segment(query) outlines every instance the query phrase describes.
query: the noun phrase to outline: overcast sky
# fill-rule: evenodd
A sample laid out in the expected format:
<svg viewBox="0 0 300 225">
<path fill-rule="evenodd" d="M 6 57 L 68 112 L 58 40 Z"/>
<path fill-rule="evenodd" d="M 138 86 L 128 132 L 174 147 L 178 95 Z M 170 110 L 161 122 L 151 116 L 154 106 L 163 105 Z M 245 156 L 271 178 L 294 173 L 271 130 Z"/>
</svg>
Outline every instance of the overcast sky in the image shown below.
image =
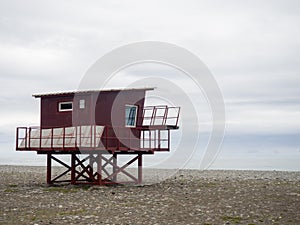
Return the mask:
<svg viewBox="0 0 300 225">
<path fill-rule="evenodd" d="M 89 67 L 100 57 L 114 48 L 137 41 L 152 40 L 172 43 L 187 49 L 197 55 L 208 67 L 218 83 L 223 94 L 226 107 L 226 134 L 222 148 L 213 168 L 292 169 L 300 170 L 300 87 L 300 2 L 284 0 L 280 1 L 189 1 L 29 1 L 23 2 L 13 1 L 0 1 L 0 101 L 1 105 L 0 118 L 0 163 L 14 163 L 23 159 L 35 158 L 35 154 L 15 153 L 15 127 L 20 126 L 35 125 L 39 124 L 39 101 L 30 97 L 34 93 L 52 92 L 77 89 L 81 79 Z M 122 79 L 132 78 L 138 74 L 159 75 L 181 83 L 179 72 L 165 66 L 149 65 L 139 65 L 120 72 L 119 77 L 112 86 L 122 86 Z M 208 132 L 204 121 L 209 120 L 204 103 L 199 99 L 199 111 L 204 110 L 200 121 L 203 126 L 203 131 Z M 198 159 L 190 160 L 190 167 L 197 167 Z M 199 145 L 199 155 L 207 140 Z M 187 81 L 185 89 L 189 87 Z"/>
</svg>

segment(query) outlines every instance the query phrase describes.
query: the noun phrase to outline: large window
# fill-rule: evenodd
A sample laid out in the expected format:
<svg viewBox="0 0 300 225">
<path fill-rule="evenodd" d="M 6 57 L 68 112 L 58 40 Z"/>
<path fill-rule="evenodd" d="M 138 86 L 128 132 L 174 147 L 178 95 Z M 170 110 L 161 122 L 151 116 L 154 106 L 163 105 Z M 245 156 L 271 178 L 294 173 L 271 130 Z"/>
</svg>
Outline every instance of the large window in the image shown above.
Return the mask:
<svg viewBox="0 0 300 225">
<path fill-rule="evenodd" d="M 125 123 L 126 127 L 134 127 L 136 126 L 137 112 L 137 108 L 139 107 L 132 105 L 126 105 L 125 114 Z"/>
<path fill-rule="evenodd" d="M 59 112 L 68 111 L 72 111 L 73 109 L 73 103 L 71 102 L 60 102 L 59 105 Z"/>
</svg>

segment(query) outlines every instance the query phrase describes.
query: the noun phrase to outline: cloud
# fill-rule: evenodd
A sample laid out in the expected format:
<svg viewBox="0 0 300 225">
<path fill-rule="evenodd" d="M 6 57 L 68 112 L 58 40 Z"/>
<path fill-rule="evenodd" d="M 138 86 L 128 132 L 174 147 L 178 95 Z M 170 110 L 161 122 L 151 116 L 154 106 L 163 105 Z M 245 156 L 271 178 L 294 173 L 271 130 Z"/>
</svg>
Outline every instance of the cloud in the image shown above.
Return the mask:
<svg viewBox="0 0 300 225">
<path fill-rule="evenodd" d="M 295 137 L 299 134 L 300 117 L 299 112 L 300 56 L 299 1 L 268 1 L 198 1 L 194 0 L 165 2 L 159 1 L 104 2 L 94 1 L 44 1 L 30 0 L 24 5 L 14 0 L 0 3 L 0 93 L 1 115 L 0 126 L 1 138 L 8 137 L 13 140 L 15 126 L 37 123 L 39 115 L 39 101 L 32 99 L 31 94 L 76 89 L 82 77 L 91 64 L 111 49 L 134 41 L 149 40 L 167 41 L 186 48 L 199 56 L 212 72 L 222 91 L 226 105 L 227 121 L 227 135 L 239 144 L 243 142 L 235 136 L 239 134 L 251 136 L 254 141 L 264 142 L 264 140 L 253 136 L 280 135 L 290 135 L 292 143 L 298 143 Z M 110 85 L 120 87 L 143 77 L 160 77 L 171 80 L 175 84 L 181 86 L 196 107 L 201 131 L 207 135 L 211 128 L 211 113 L 205 97 L 191 81 L 174 69 L 163 66 L 144 64 L 126 69 L 118 74 Z M 225 152 L 233 145 L 225 142 Z M 278 143 L 282 149 L 286 148 L 286 142 Z M 172 93 L 173 97 L 180 100 L 179 93 Z M 208 137 L 201 144 L 205 147 Z M 148 85 L 156 86 L 155 80 Z M 188 110 L 183 116 L 190 117 Z M 168 91 L 167 88 L 159 91 Z M 184 102 L 179 103 L 184 107 Z M 259 151 L 259 146 L 254 147 Z"/>
</svg>

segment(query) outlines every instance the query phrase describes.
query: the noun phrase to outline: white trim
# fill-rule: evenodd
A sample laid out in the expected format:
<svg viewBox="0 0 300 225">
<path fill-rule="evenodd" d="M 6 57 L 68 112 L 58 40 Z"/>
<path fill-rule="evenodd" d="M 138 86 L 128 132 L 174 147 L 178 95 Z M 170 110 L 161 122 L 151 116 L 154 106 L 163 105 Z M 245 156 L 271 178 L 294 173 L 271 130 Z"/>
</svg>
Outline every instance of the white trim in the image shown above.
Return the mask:
<svg viewBox="0 0 300 225">
<path fill-rule="evenodd" d="M 72 111 L 73 109 L 73 102 L 59 102 L 58 109 L 59 112 Z M 61 109 L 62 104 L 71 104 L 72 108 L 70 109 Z"/>
<path fill-rule="evenodd" d="M 132 105 L 126 104 L 125 107 L 125 127 L 136 127 L 137 118 L 138 110 L 138 106 L 134 105 Z M 127 125 L 126 114 L 126 109 L 127 105 L 128 107 L 132 107 L 136 108 L 134 121 L 134 125 Z"/>
</svg>

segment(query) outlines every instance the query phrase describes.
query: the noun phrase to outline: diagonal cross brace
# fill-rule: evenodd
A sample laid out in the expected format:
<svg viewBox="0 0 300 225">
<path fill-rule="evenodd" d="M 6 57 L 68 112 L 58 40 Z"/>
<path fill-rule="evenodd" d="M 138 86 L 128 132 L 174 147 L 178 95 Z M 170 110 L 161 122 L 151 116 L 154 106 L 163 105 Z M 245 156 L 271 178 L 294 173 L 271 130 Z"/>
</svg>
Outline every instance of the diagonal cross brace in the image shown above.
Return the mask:
<svg viewBox="0 0 300 225">
<path fill-rule="evenodd" d="M 75 179 L 76 180 L 78 180 L 81 176 L 87 179 L 91 179 L 95 181 L 96 181 L 93 173 L 93 168 L 89 165 L 86 166 L 82 163 L 84 162 L 88 159 L 89 159 L 90 156 L 88 156 L 84 159 L 83 160 L 77 159 L 79 158 L 75 156 L 75 160 L 79 163 L 77 164 L 80 165 L 83 170 L 79 173 Z M 90 176 L 89 177 L 85 176 L 84 173 L 86 173 Z"/>
<path fill-rule="evenodd" d="M 72 170 L 72 167 L 68 165 L 62 161 L 53 156 L 51 156 L 51 160 L 52 158 L 53 160 L 67 168 L 67 170 L 62 173 L 51 180 L 52 182 L 57 181 L 57 180 L 65 175 Z M 75 173 L 80 174 L 80 172 L 76 170 L 75 169 Z M 88 177 L 84 175 L 80 175 L 82 176 L 87 179 L 88 179 Z M 74 167 L 76 167 L 80 164 L 78 163 L 74 165 L 76 166 Z M 83 159 L 83 161 L 86 161 L 86 159 Z"/>
<path fill-rule="evenodd" d="M 127 163 L 124 166 L 120 167 L 118 165 L 114 164 L 104 157 L 102 155 L 101 158 L 105 161 L 110 164 L 117 169 L 114 173 L 110 174 L 106 179 L 109 179 L 122 172 L 123 173 L 129 177 L 136 182 L 138 182 L 138 179 L 133 176 L 133 175 L 126 171 L 125 172 L 125 168 L 126 168 L 138 159 L 139 156 L 137 156 L 132 159 Z"/>
</svg>

